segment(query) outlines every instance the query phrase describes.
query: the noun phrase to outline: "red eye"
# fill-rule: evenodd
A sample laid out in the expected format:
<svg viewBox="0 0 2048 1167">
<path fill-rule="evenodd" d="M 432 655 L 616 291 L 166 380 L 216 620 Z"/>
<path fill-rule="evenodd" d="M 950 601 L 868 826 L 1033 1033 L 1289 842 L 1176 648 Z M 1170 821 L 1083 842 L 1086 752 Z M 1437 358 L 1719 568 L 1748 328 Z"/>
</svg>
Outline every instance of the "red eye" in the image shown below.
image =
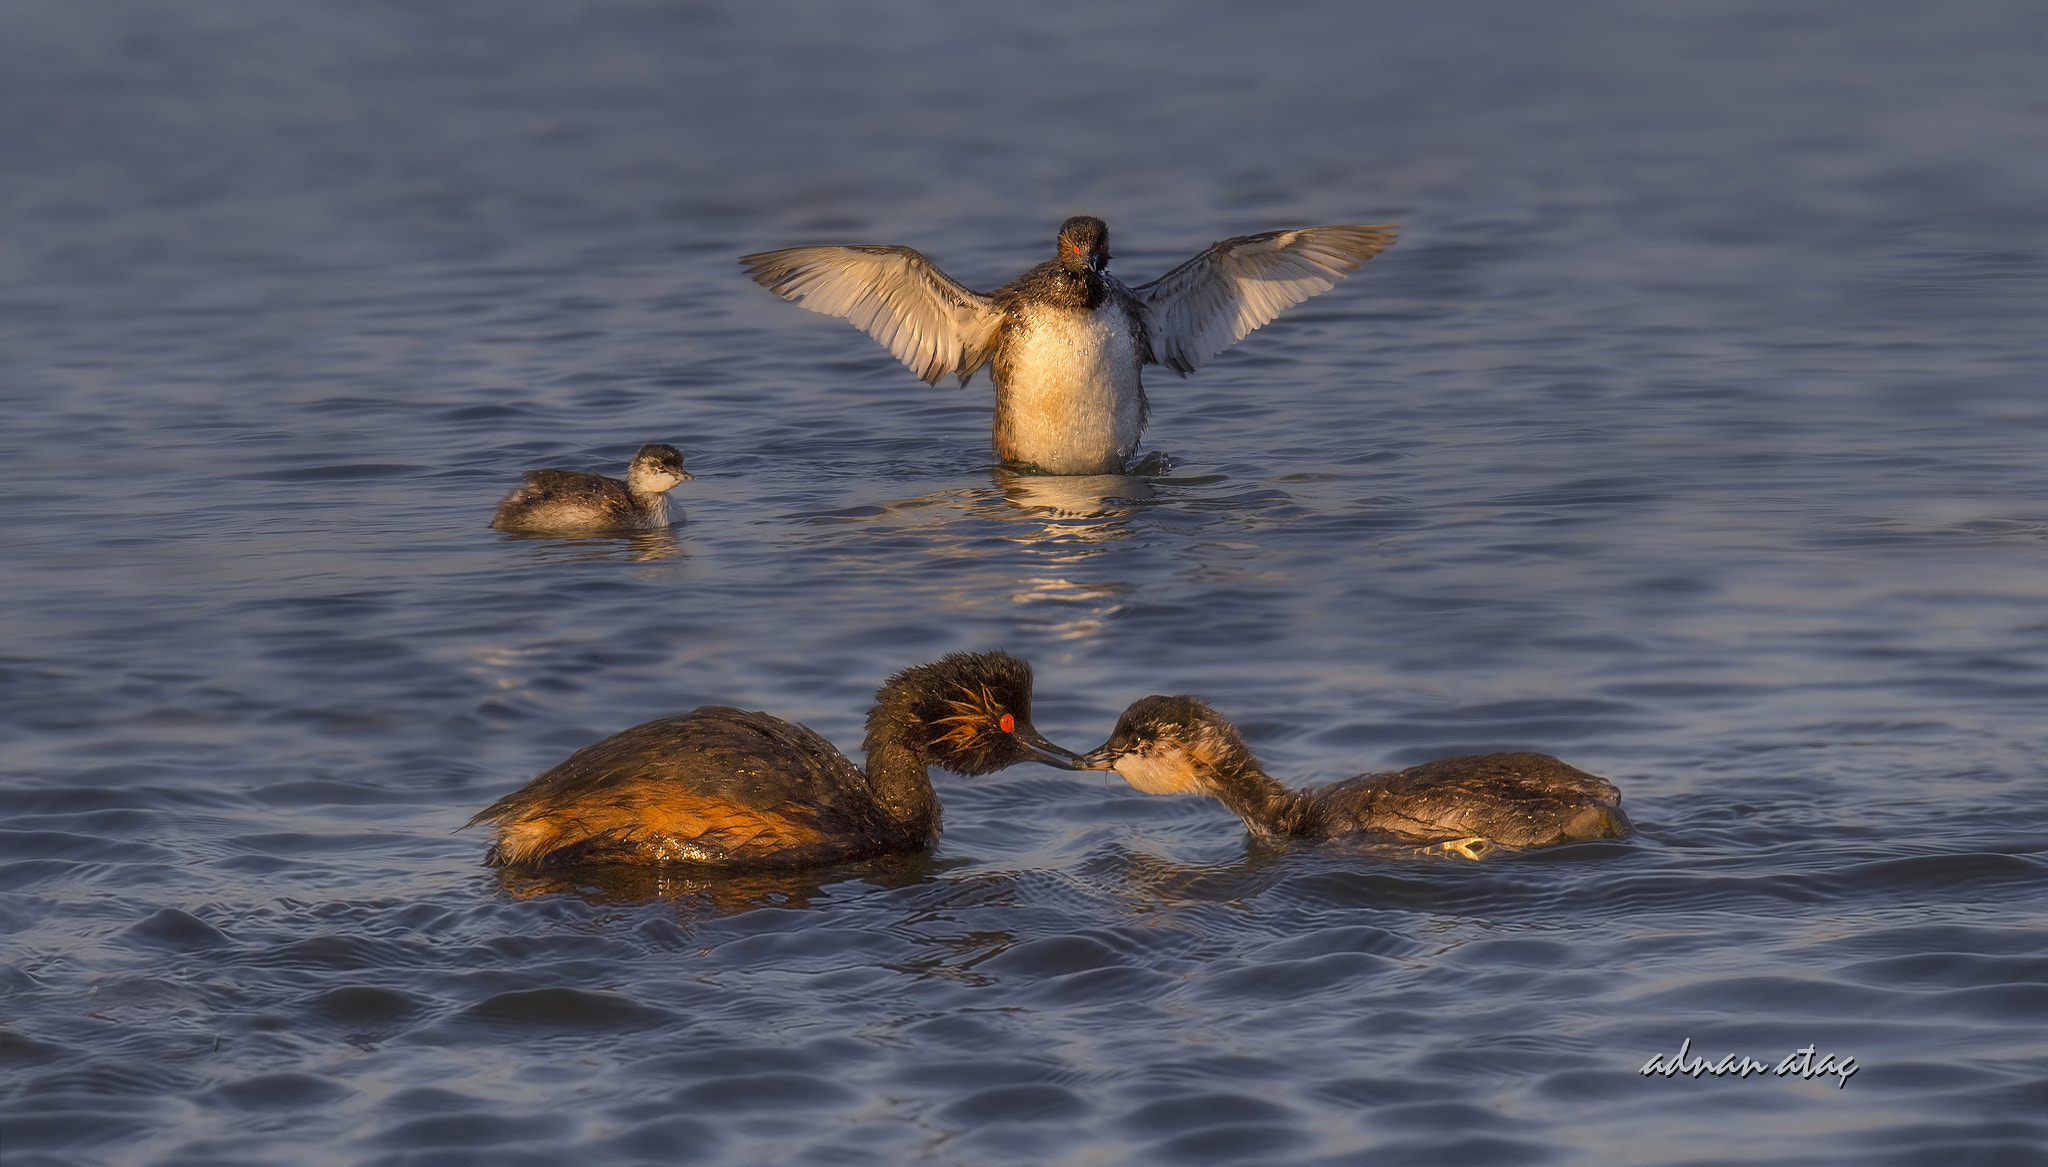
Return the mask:
<svg viewBox="0 0 2048 1167">
<path fill-rule="evenodd" d="M 1001 731 L 1007 733 L 1013 732 L 1015 727 L 1015 719 L 1011 714 L 1005 713 L 1000 717 L 998 724 Z"/>
</svg>

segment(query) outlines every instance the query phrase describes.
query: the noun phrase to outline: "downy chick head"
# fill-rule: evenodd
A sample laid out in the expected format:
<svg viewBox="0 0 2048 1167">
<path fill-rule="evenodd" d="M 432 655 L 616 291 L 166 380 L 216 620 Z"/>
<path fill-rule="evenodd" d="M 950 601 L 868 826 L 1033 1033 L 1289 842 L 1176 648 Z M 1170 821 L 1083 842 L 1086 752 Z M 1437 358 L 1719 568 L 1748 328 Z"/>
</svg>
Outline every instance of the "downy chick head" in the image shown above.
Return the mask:
<svg viewBox="0 0 2048 1167">
<path fill-rule="evenodd" d="M 628 489 L 634 494 L 658 494 L 666 492 L 682 481 L 693 480 L 693 476 L 684 471 L 680 452 L 672 445 L 655 443 L 644 445 L 636 453 L 628 469 Z"/>
<path fill-rule="evenodd" d="M 1191 695 L 1151 695 L 1133 702 L 1121 715 L 1109 740 L 1081 758 L 1080 768 L 1115 771 L 1133 787 L 1145 793 L 1162 794 L 1190 793 L 1215 795 L 1219 776 L 1258 765 L 1235 727 L 1205 703 Z"/>
</svg>

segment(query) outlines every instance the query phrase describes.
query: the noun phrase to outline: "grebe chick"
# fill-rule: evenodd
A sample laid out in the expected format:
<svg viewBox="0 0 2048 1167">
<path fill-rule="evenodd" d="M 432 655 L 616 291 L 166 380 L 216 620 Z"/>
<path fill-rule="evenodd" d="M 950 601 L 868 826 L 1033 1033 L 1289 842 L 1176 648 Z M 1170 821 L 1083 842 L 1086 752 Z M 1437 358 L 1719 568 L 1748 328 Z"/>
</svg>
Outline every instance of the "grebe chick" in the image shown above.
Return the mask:
<svg viewBox="0 0 2048 1167">
<path fill-rule="evenodd" d="M 1580 840 L 1627 837 L 1632 829 L 1613 784 L 1540 753 L 1504 753 L 1440 759 L 1397 772 L 1361 775 L 1319 788 L 1290 790 L 1265 773 L 1233 725 L 1196 697 L 1151 695 L 1134 702 L 1122 714 L 1109 741 L 1082 759 L 1083 768 L 1114 771 L 1145 793 L 1200 793 L 1219 800 L 1261 838 L 1320 838 L 1360 832 L 1382 833 L 1418 842 L 1481 841 L 1517 847 L 1542 846 Z"/>
<path fill-rule="evenodd" d="M 1163 364 L 1183 376 L 1290 307 L 1329 289 L 1394 240 L 1391 225 L 1338 225 L 1274 231 L 1222 240 L 1153 282 L 1130 288 L 1108 272 L 1107 225 L 1095 217 L 1075 216 L 1061 224 L 1053 258 L 991 293 L 976 292 L 954 281 L 914 249 L 898 246 L 802 246 L 740 257 L 757 283 L 815 312 L 850 319 L 930 385 L 951 371 L 964 386 L 975 371 L 991 363 L 996 399 L 992 436 L 995 454 L 1006 463 L 1059 475 L 1122 474 L 1150 411 L 1139 374 L 1144 365 Z"/>
<path fill-rule="evenodd" d="M 927 847 L 940 831 L 940 808 L 927 774 L 928 764 L 975 776 L 1028 760 L 1074 769 L 1079 756 L 1044 739 L 1030 724 L 1032 677 L 1029 665 L 1000 651 L 953 654 L 897 673 L 880 688 L 866 720 L 865 773 L 816 732 L 763 713 L 713 705 L 632 727 L 590 746 L 481 811 L 468 825 L 491 822 L 499 831 L 484 860 L 490 866 L 556 867 L 582 863 L 722 865 L 732 867 L 786 867 L 858 859 Z"/>
<path fill-rule="evenodd" d="M 625 482 L 598 474 L 552 469 L 525 471 L 525 484 L 505 496 L 490 526 L 505 532 L 537 534 L 568 534 L 664 530 L 670 525 L 666 491 L 694 477 L 683 470 L 681 454 L 674 446 L 656 443 L 642 446 L 631 460 Z"/>
</svg>

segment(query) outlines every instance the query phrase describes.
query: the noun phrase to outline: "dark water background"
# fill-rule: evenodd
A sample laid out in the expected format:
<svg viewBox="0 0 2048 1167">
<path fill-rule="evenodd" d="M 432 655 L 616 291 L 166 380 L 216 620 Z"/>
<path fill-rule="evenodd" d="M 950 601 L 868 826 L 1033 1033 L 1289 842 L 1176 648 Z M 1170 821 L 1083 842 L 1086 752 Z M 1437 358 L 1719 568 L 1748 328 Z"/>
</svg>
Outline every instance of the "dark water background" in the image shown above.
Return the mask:
<svg viewBox="0 0 2048 1167">
<path fill-rule="evenodd" d="M 2040 337 L 2048 314 L 2048 15 L 2038 3 L 735 4 L 14 1 L 0 8 L 0 741 L 0 1163 L 436 1163 L 1606 1163 L 2011 1164 L 2048 1162 L 2048 447 Z M 880 679 L 945 651 L 1002 645 L 1037 664 L 1041 730 L 1086 749 L 1137 695 L 1193 690 L 1239 720 L 1274 773 L 1303 782 L 1496 747 L 1552 751 L 1621 785 L 1638 840 L 1483 861 L 1253 848 L 1220 809 L 1034 768 L 939 781 L 948 830 L 934 855 L 790 880 L 609 880 L 574 889 L 499 879 L 462 820 L 575 748 L 644 719 L 719 700 L 801 719 L 849 749 Z M 906 242 L 983 288 L 1046 256 L 1056 222 L 1084 211 L 1111 221 L 1119 273 L 1136 283 L 1225 234 L 1320 222 L 1399 221 L 1399 246 L 1182 383 L 1155 371 L 1149 444 L 1178 461 L 1168 480 L 1010 480 L 987 467 L 988 388 L 925 389 L 866 337 L 753 288 L 731 257 L 804 241 Z M 651 439 L 686 449 L 685 526 L 642 540 L 509 540 L 483 526 L 520 469 L 547 464 L 611 470 Z M 1637 1067 L 1689 1038 L 1700 1053 L 1853 1055 L 1853 1079 L 1642 1078 Z"/>
</svg>

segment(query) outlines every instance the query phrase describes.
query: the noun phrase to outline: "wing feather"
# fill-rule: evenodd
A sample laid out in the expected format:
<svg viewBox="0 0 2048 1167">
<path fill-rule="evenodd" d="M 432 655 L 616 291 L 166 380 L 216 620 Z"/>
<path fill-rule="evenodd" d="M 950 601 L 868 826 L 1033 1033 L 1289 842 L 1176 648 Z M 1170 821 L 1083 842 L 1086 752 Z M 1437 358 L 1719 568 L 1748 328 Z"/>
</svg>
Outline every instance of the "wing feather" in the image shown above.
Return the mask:
<svg viewBox="0 0 2048 1167">
<path fill-rule="evenodd" d="M 1223 240 L 1156 280 L 1132 289 L 1148 307 L 1152 343 L 1158 360 L 1182 374 L 1194 371 L 1203 361 L 1274 319 L 1281 311 L 1328 290 L 1396 239 L 1393 225 L 1337 225 L 1276 231 Z"/>
<path fill-rule="evenodd" d="M 808 309 L 846 319 L 876 339 L 923 380 L 934 385 L 947 372 L 958 373 L 963 381 L 989 358 L 1000 317 L 988 297 L 954 281 L 916 251 L 904 246 L 804 246 L 742 256 L 740 260 L 756 283 Z"/>
</svg>

